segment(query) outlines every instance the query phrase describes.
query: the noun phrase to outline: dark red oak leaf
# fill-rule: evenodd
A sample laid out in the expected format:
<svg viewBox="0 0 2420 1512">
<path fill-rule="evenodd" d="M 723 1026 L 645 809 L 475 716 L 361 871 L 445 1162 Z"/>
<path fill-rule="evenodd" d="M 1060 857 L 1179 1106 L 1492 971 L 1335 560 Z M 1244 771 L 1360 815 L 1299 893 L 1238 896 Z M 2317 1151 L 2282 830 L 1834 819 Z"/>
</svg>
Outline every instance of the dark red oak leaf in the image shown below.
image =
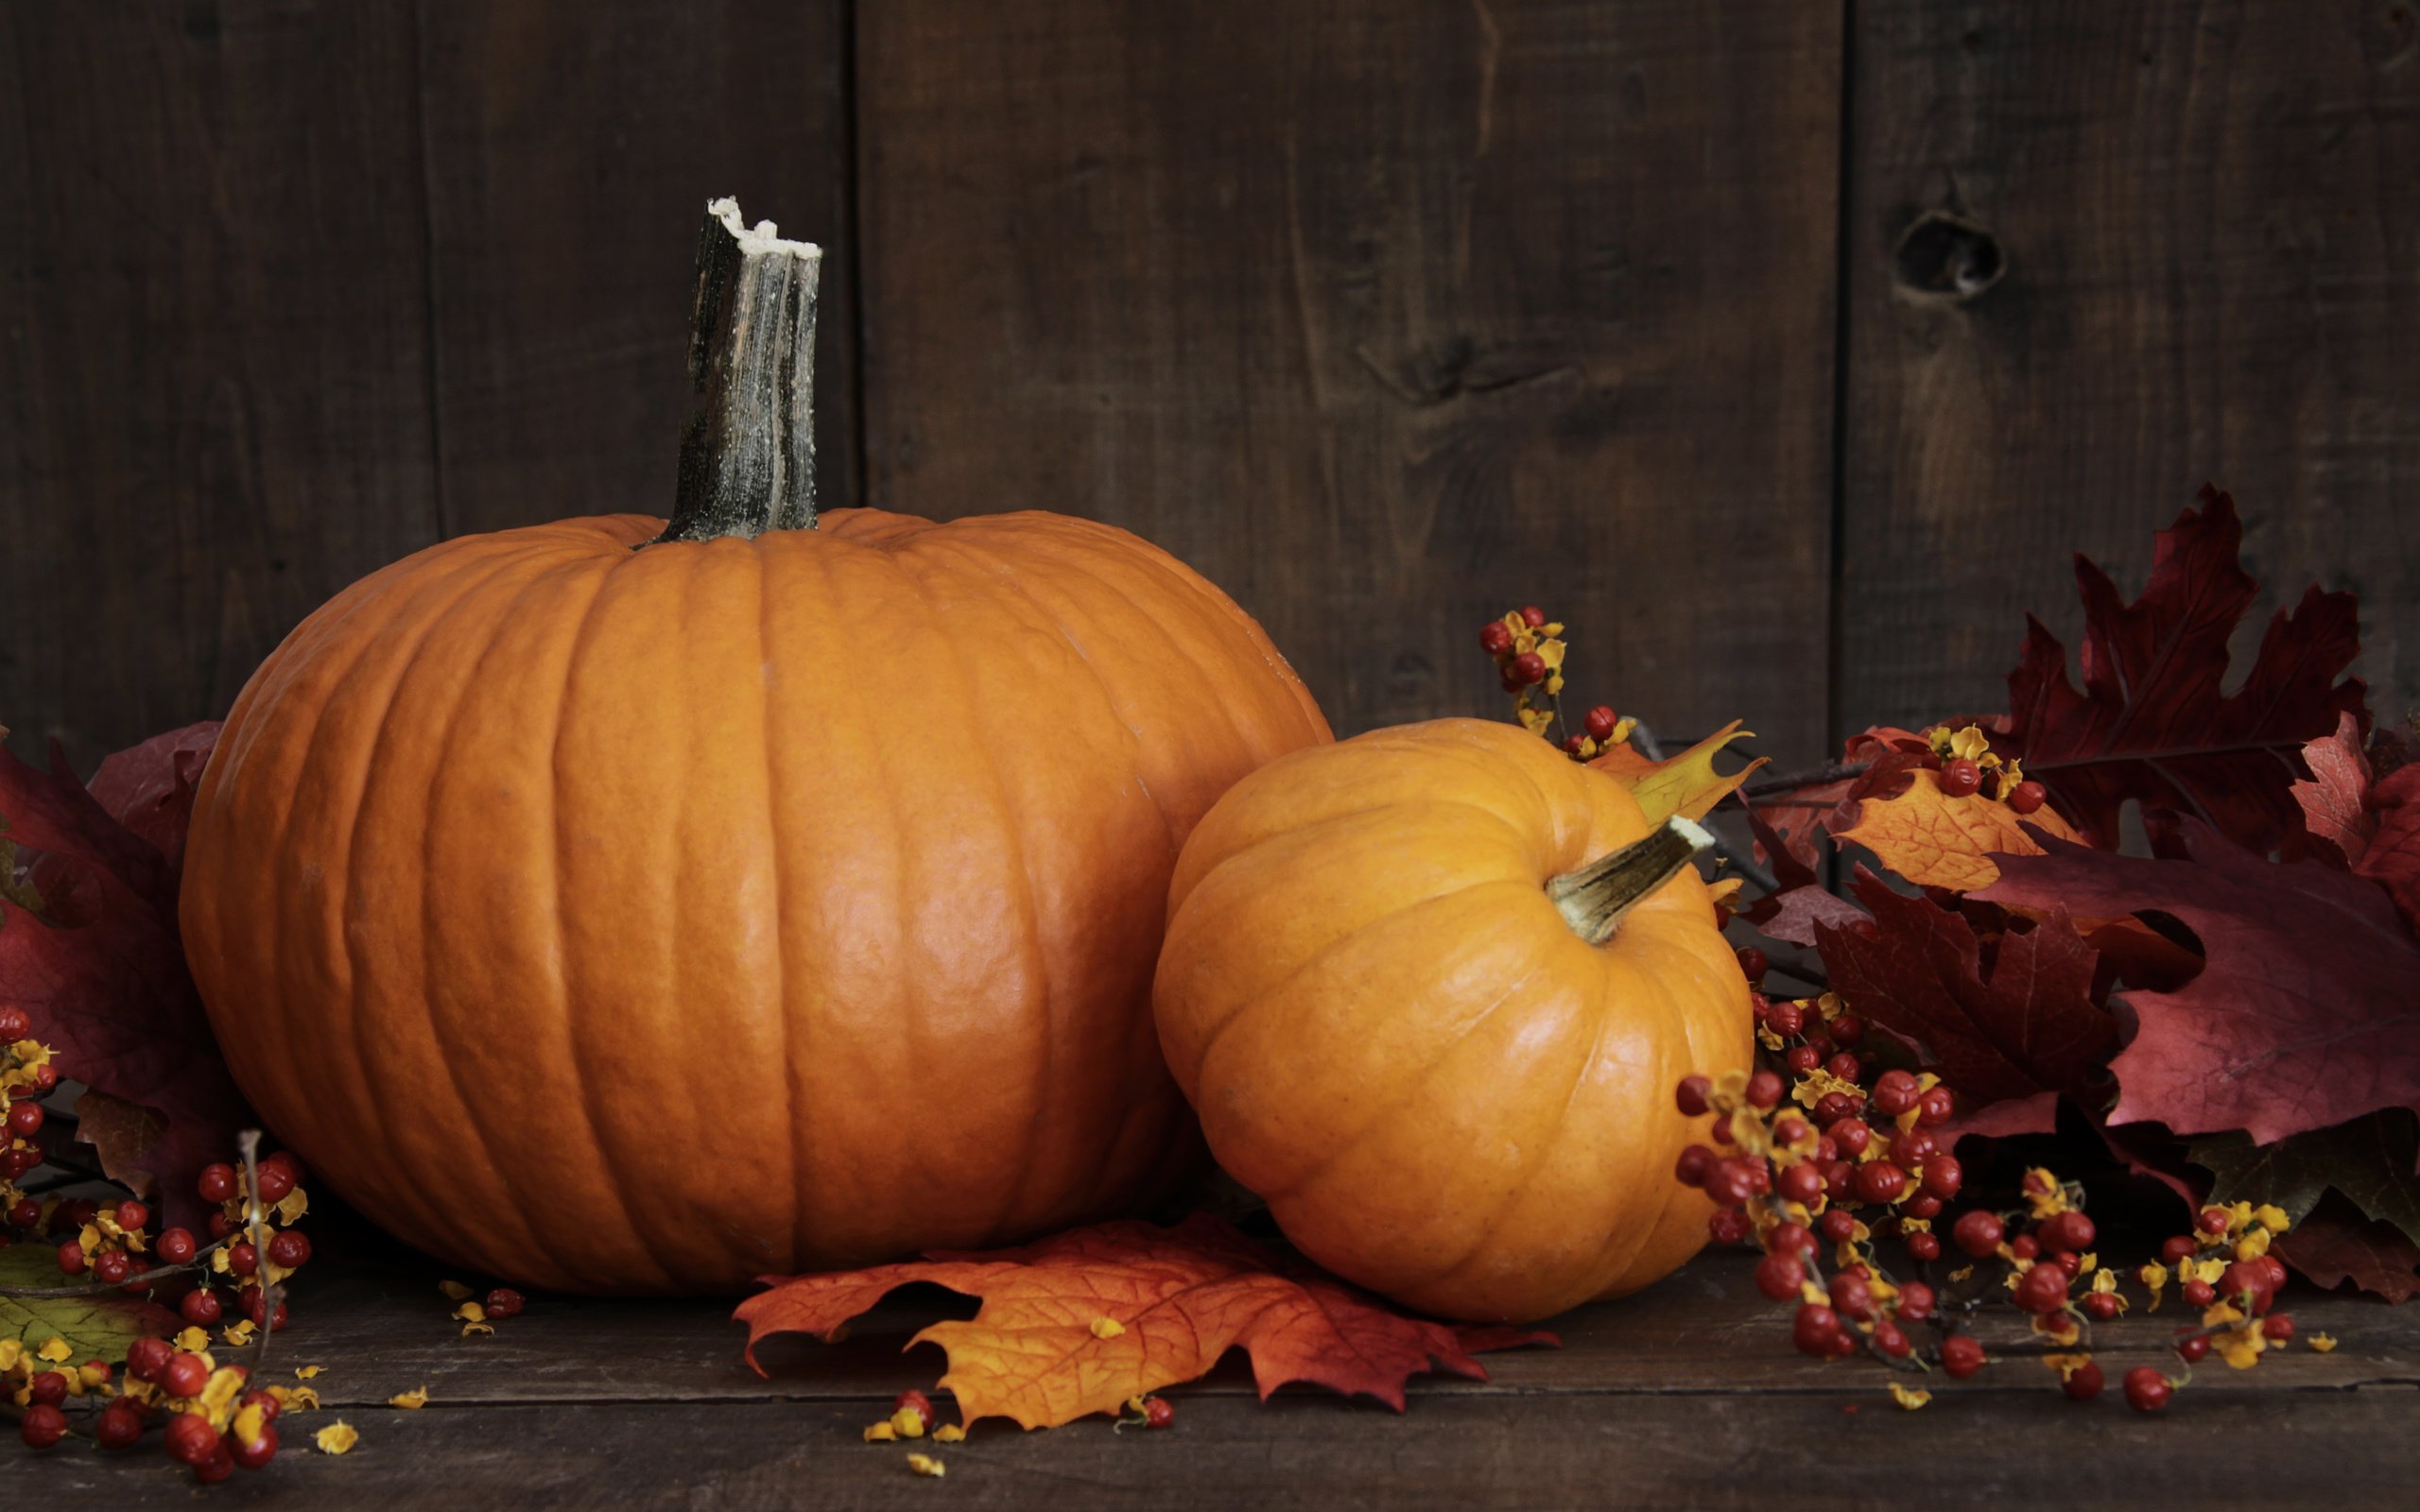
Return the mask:
<svg viewBox="0 0 2420 1512">
<path fill-rule="evenodd" d="M 2153 910 L 2174 918 L 2199 936 L 2207 962 L 2200 973 L 2173 991 L 2128 991 L 2139 1032 L 2111 1063 L 2120 1086 L 2112 1124 L 2155 1119 L 2182 1136 L 2242 1129 L 2262 1145 L 2389 1107 L 2420 1108 L 2420 946 L 2378 885 L 2311 860 L 2273 864 L 2235 845 L 2208 826 L 2188 818 L 2179 826 L 2186 859 L 2153 860 L 2115 855 L 2043 836 L 2043 856 L 2001 856 L 2001 880 L 1974 896 L 2014 908 L 2063 906 L 2094 918 Z"/>
<path fill-rule="evenodd" d="M 2367 800 L 2377 826 L 2360 858 L 2354 862 L 2353 872 L 2385 886 L 2407 922 L 2420 930 L 2420 765 L 2406 765 L 2378 780 L 2370 790 Z"/>
<path fill-rule="evenodd" d="M 31 856 L 29 879 L 42 905 L 37 912 L 16 897 L 0 898 L 0 1000 L 27 1010 L 37 1039 L 55 1049 L 62 1076 L 159 1115 L 164 1133 L 143 1152 L 113 1149 L 117 1163 L 135 1161 L 127 1175 L 164 1210 L 164 1222 L 198 1227 L 205 1214 L 191 1179 L 203 1164 L 226 1158 L 248 1112 L 227 1072 L 185 966 L 176 924 L 176 874 L 156 844 L 121 822 L 53 756 L 54 772 L 45 774 L 0 749 L 0 814 L 7 839 Z M 156 839 L 182 852 L 180 816 L 190 811 L 189 779 L 208 751 L 208 735 L 199 728 L 149 742 L 113 760 L 107 790 Z"/>
<path fill-rule="evenodd" d="M 2033 1100 L 1989 1125 L 1997 1135 L 2050 1129 L 2057 1093 L 2094 1107 L 2091 1086 L 2101 1074 L 2118 1032 L 2114 1018 L 2091 994 L 2098 954 L 2078 934 L 2065 909 L 2052 904 L 2032 928 L 2003 933 L 1987 972 L 1981 941 L 1966 918 L 1922 898 L 1902 894 L 1861 867 L 1854 889 L 1872 916 L 1870 922 L 1814 926 L 1832 988 L 1858 1013 L 1927 1052 L 1930 1068 L 1960 1095 L 1969 1113 L 1997 1104 Z"/>
<path fill-rule="evenodd" d="M 2006 728 L 1992 736 L 1996 750 L 2021 758 L 2028 775 L 2044 782 L 2062 810 L 2101 845 L 2114 844 L 2125 801 L 2196 816 L 2252 850 L 2298 852 L 2306 841 L 2301 811 L 2292 793 L 2305 743 L 2329 735 L 2345 713 L 2367 724 L 2361 681 L 2339 679 L 2359 650 L 2355 596 L 2309 589 L 2292 614 L 2280 610 L 2269 627 L 2251 672 L 2236 694 L 2223 693 L 2229 635 L 2257 597 L 2257 585 L 2238 561 L 2242 530 L 2229 495 L 2204 487 L 2200 512 L 2189 509 L 2158 537 L 2149 583 L 2138 601 L 2124 605 L 2108 575 L 2080 554 L 2076 565 L 2087 628 L 2079 653 L 2084 687 L 2080 693 L 2068 682 L 2066 647 L 2032 617 L 2019 667 L 2010 675 L 2011 711 Z"/>
<path fill-rule="evenodd" d="M 2366 1219 L 2351 1203 L 2332 1194 L 2309 1215 L 2275 1242 L 2274 1249 L 2289 1264 L 2320 1286 L 2332 1289 L 2349 1280 L 2360 1289 L 2400 1305 L 2420 1289 L 2420 1246 L 2390 1223 Z"/>
</svg>

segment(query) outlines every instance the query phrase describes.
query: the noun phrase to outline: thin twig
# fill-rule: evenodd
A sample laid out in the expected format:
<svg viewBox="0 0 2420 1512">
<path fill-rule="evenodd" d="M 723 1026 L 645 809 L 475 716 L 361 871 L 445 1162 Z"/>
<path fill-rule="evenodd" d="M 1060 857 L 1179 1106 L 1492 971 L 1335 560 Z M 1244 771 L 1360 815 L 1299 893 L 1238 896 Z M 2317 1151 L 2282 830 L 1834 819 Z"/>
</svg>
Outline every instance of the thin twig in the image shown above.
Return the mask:
<svg viewBox="0 0 2420 1512">
<path fill-rule="evenodd" d="M 0 1297 L 20 1299 L 60 1299 L 117 1293 L 156 1280 L 202 1269 L 208 1257 L 225 1246 L 222 1240 L 198 1251 L 193 1261 L 156 1268 L 128 1277 L 118 1283 L 91 1282 L 47 1288 L 0 1287 Z"/>
<path fill-rule="evenodd" d="M 1805 787 L 1827 784 L 1860 776 L 1869 769 L 1871 762 L 1847 763 L 1834 762 L 1820 767 L 1777 775 L 1748 784 L 1741 789 L 1742 797 L 1752 799 L 1789 793 Z"/>
<path fill-rule="evenodd" d="M 276 1311 L 282 1289 L 270 1277 L 269 1234 L 260 1195 L 257 1150 L 262 1135 L 259 1129 L 246 1129 L 237 1137 L 246 1176 L 246 1233 L 255 1252 L 255 1277 L 262 1303 L 250 1367 L 253 1381 L 266 1381 L 263 1373 L 276 1322 Z"/>
</svg>

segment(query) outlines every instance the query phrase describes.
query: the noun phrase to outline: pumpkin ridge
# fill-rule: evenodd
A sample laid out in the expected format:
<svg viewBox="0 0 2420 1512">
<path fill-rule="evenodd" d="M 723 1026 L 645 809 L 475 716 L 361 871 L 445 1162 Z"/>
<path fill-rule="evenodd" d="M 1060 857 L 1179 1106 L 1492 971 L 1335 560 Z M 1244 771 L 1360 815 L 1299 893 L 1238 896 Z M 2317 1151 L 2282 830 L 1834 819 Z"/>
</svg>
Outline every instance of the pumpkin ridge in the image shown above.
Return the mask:
<svg viewBox="0 0 2420 1512">
<path fill-rule="evenodd" d="M 578 1020 L 580 992 L 575 978 L 579 953 L 571 947 L 569 917 L 562 903 L 566 844 L 562 824 L 562 794 L 565 784 L 562 742 L 576 678 L 588 648 L 599 608 L 611 593 L 616 575 L 641 558 L 634 549 L 620 551 L 604 560 L 588 599 L 564 644 L 561 682 L 552 704 L 554 714 L 544 785 L 547 796 L 548 886 L 558 958 L 562 961 L 560 1012 L 562 1053 L 570 1082 L 578 1089 L 587 1137 L 581 1142 L 595 1152 L 596 1182 L 624 1216 L 624 1232 L 636 1236 L 648 1263 L 666 1275 L 669 1273 L 646 1234 L 646 1228 L 614 1175 L 614 1161 L 599 1134 L 601 1104 L 581 1044 Z M 563 1267 L 549 1249 L 549 1260 Z"/>
<path fill-rule="evenodd" d="M 1194 1081 L 1197 1085 L 1213 1051 L 1223 1035 L 1253 1007 L 1291 989 L 1297 982 L 1360 939 L 1372 929 L 1457 900 L 1471 892 L 1493 886 L 1526 886 L 1512 879 L 1490 876 L 1399 907 L 1360 927 L 1327 939 L 1262 992 L 1225 1013 L 1201 1040 L 1194 1053 Z"/>
<path fill-rule="evenodd" d="M 351 1052 L 340 1058 L 361 1080 L 350 1104 L 375 1128 L 374 1145 L 388 1148 L 395 1125 L 379 1095 L 382 1079 L 372 1069 L 361 1029 L 363 979 L 354 936 L 346 918 L 357 894 L 361 823 L 389 715 L 401 688 L 430 635 L 462 602 L 518 565 L 509 554 L 468 569 L 475 575 L 466 585 L 450 576 L 435 579 L 435 592 L 414 594 L 408 602 L 415 619 L 411 641 L 393 660 L 394 674 L 380 696 L 380 713 L 367 727 L 372 732 L 356 758 L 360 763 L 359 777 L 348 782 L 351 811 L 343 821 L 344 889 L 332 905 L 345 970 L 341 1036 Z M 330 694 L 308 712 L 311 725 L 302 766 L 314 770 L 324 761 L 322 738 L 329 727 L 329 709 L 335 692 L 352 687 L 363 662 L 385 646 L 405 606 L 396 606 L 359 641 L 359 647 L 340 677 L 329 680 Z M 393 1184 L 383 1170 L 371 1178 L 382 1198 L 410 1209 L 434 1230 L 453 1236 L 453 1225 L 436 1211 L 443 1205 L 404 1184 Z M 280 804 L 280 832 L 268 855 L 285 854 L 288 830 L 298 805 L 292 794 Z M 273 965 L 270 979 L 280 985 L 279 999 L 293 1002 L 299 995 L 284 990 L 284 970 Z M 309 1094 L 288 1088 L 289 1103 L 309 1104 Z M 435 608 L 422 608 L 422 600 L 444 599 Z M 458 589 L 449 598 L 443 594 L 447 587 Z"/>
<path fill-rule="evenodd" d="M 772 737 L 777 726 L 775 704 L 777 679 L 759 678 L 766 773 L 766 817 L 762 832 L 774 837 L 770 850 L 772 887 L 769 908 L 774 933 L 772 959 L 775 1002 L 780 1020 L 785 1103 L 784 1127 L 788 1131 L 789 1190 L 798 1190 L 806 1168 L 804 1152 L 805 1131 L 799 1071 L 799 1018 L 790 1005 L 786 917 L 783 905 L 786 888 L 785 858 L 789 848 L 780 839 L 784 785 L 780 780 L 781 751 L 786 744 Z M 754 551 L 758 600 L 756 619 L 758 665 L 770 667 L 774 644 L 769 618 L 774 605 L 766 552 Z M 804 1204 L 793 1203 L 786 1263 L 808 1251 Z M 829 576 L 819 556 L 816 565 L 828 586 Z"/>
<path fill-rule="evenodd" d="M 1423 1063 L 1418 1073 L 1405 1081 L 1400 1094 L 1383 1104 L 1356 1128 L 1331 1143 L 1310 1168 L 1299 1174 L 1291 1180 L 1256 1194 L 1272 1207 L 1316 1183 L 1345 1160 L 1388 1121 L 1399 1115 L 1427 1084 L 1516 994 L 1540 975 L 1547 964 L 1541 959 L 1503 990 Z M 1265 1000 L 1255 1000 L 1245 1011 L 1265 1006 Z"/>
<path fill-rule="evenodd" d="M 968 741 L 989 783 L 990 803 L 1006 819 L 1000 830 L 1010 840 L 1013 854 L 1009 869 L 1022 885 L 1016 890 L 1025 980 L 1040 988 L 1040 1031 L 1032 1047 L 1038 1070 L 1027 1095 L 1029 1106 L 1025 1148 L 1041 1149 L 1041 1137 L 1050 1122 L 1056 1068 L 1052 1053 L 1060 1012 L 1064 1006 L 1040 942 L 1041 927 L 1024 815 L 1001 768 L 994 742 L 978 737 Z M 926 621 L 935 627 L 961 684 L 961 698 L 971 707 L 978 702 L 987 682 L 975 675 L 964 649 L 921 573 L 911 572 L 896 554 L 887 554 L 885 558 L 925 610 Z M 985 1231 L 992 1238 L 999 1237 L 1024 1207 L 1026 1190 L 1040 1163 L 1031 1159 L 1019 1162 L 1014 1177 L 1006 1184 Z"/>
<path fill-rule="evenodd" d="M 544 570 L 519 584 L 510 599 L 492 607 L 477 602 L 497 578 L 491 577 L 464 595 L 429 626 L 429 640 L 447 623 L 472 606 L 484 610 L 484 623 L 476 625 L 480 640 L 470 672 L 461 678 L 445 713 L 435 746 L 440 758 L 429 775 L 425 798 L 431 812 L 446 778 L 461 711 L 475 690 L 502 631 L 537 588 L 547 583 L 553 575 Z M 530 1252 L 553 1257 L 551 1247 L 527 1218 L 530 1194 L 519 1190 L 510 1162 L 497 1159 L 502 1145 L 480 1111 L 486 1100 L 474 1098 L 455 1057 L 444 1052 L 432 992 L 424 987 L 423 1003 L 436 1059 L 461 1108 L 458 1126 L 468 1126 L 477 1141 L 483 1171 L 489 1172 L 510 1199 L 505 1205 Z M 434 918 L 439 879 L 443 875 L 434 852 L 440 826 L 426 822 L 421 831 L 422 893 L 419 913 L 423 983 L 440 980 L 434 962 L 439 932 Z M 348 852 L 348 889 L 360 853 L 357 843 Z M 475 1239 L 468 1253 L 484 1257 L 490 1246 Z M 612 571 L 614 562 L 599 576 L 599 587 Z"/>
</svg>

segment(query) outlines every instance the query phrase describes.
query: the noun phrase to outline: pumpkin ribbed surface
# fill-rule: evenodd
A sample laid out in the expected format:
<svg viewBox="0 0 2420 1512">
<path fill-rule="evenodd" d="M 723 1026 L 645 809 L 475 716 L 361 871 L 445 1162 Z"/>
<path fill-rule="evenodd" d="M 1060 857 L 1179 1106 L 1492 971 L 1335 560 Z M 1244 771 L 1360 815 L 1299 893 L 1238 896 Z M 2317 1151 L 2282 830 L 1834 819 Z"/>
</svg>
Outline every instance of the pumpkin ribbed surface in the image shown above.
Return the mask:
<svg viewBox="0 0 2420 1512">
<path fill-rule="evenodd" d="M 1672 1101 L 1683 1075 L 1746 1068 L 1754 1050 L 1746 985 L 1695 872 L 1684 871 L 1634 906 L 1605 945 L 1583 942 L 1547 896 L 1545 884 L 1646 835 L 1651 826 L 1626 789 L 1512 726 L 1448 720 L 1382 731 L 1278 760 L 1236 786 L 1195 831 L 1177 869 L 1154 1000 L 1164 1050 L 1222 1167 L 1269 1203 L 1288 1238 L 1322 1265 L 1415 1307 L 1461 1318 L 1531 1319 L 1646 1284 L 1678 1265 L 1703 1243 L 1711 1204 L 1672 1178 L 1675 1158 L 1694 1133 Z"/>
<path fill-rule="evenodd" d="M 1167 883 L 1181 842 L 1226 786 L 1272 756 L 1328 737 L 1315 705 L 1256 625 L 1174 558 L 1111 526 L 1029 512 L 935 524 L 862 508 L 827 515 L 821 528 L 643 548 L 663 523 L 634 516 L 581 520 L 444 542 L 357 583 L 298 627 L 244 689 L 200 786 L 182 896 L 186 948 L 233 1071 L 267 1123 L 339 1192 L 392 1231 L 460 1264 L 541 1286 L 599 1291 L 731 1289 L 763 1274 L 864 1263 L 922 1246 L 994 1245 L 1131 1205 L 1181 1166 L 1192 1131 L 1159 1056 L 1147 1004 Z"/>
</svg>

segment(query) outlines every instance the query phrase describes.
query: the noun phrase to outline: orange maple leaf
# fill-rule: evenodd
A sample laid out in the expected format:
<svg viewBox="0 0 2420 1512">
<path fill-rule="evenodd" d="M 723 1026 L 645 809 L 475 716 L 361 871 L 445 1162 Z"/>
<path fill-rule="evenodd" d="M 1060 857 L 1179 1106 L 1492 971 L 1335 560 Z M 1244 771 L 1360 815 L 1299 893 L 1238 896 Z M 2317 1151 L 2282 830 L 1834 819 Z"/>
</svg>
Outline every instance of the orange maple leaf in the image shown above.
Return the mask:
<svg viewBox="0 0 2420 1512">
<path fill-rule="evenodd" d="M 1171 1229 L 1139 1222 L 1115 1222 L 1067 1232 L 1028 1246 L 973 1254 L 936 1253 L 924 1261 L 767 1280 L 771 1289 L 741 1303 L 735 1316 L 750 1326 L 748 1359 L 762 1373 L 754 1347 L 772 1333 L 805 1332 L 832 1341 L 841 1327 L 900 1286 L 927 1281 L 983 1299 L 974 1319 L 935 1323 L 908 1342 L 941 1344 L 949 1359 L 940 1384 L 955 1394 L 963 1422 L 1004 1416 L 1031 1430 L 1116 1410 L 1130 1399 L 1202 1376 L 1233 1346 L 1249 1349 L 1261 1397 L 1295 1381 L 1374 1397 L 1402 1412 L 1408 1377 L 1435 1368 L 1484 1381 L 1476 1351 L 1558 1341 L 1534 1331 L 1458 1327 L 1403 1316 L 1314 1270 L 1290 1268 L 1217 1216 L 1199 1212 Z"/>
<path fill-rule="evenodd" d="M 1680 754 L 1653 762 L 1627 744 L 1617 744 L 1588 765 L 1609 775 L 1632 792 L 1653 825 L 1676 815 L 1701 820 L 1769 760 L 1756 757 L 1737 773 L 1726 776 L 1714 769 L 1713 757 L 1736 739 L 1754 737 L 1740 729 L 1742 721 L 1735 720 Z"/>
<path fill-rule="evenodd" d="M 1953 798 L 1940 790 L 1938 771 L 1917 767 L 1904 792 L 1893 798 L 1862 799 L 1856 826 L 1835 833 L 1839 840 L 1858 842 L 1876 854 L 1889 868 L 1919 885 L 1966 892 L 1990 886 L 2000 875 L 1992 854 L 2041 855 L 2044 850 L 2024 830 L 2029 824 L 2063 840 L 2081 841 L 2079 833 L 2048 805 L 2022 816 L 2005 803 L 1979 794 Z"/>
</svg>

